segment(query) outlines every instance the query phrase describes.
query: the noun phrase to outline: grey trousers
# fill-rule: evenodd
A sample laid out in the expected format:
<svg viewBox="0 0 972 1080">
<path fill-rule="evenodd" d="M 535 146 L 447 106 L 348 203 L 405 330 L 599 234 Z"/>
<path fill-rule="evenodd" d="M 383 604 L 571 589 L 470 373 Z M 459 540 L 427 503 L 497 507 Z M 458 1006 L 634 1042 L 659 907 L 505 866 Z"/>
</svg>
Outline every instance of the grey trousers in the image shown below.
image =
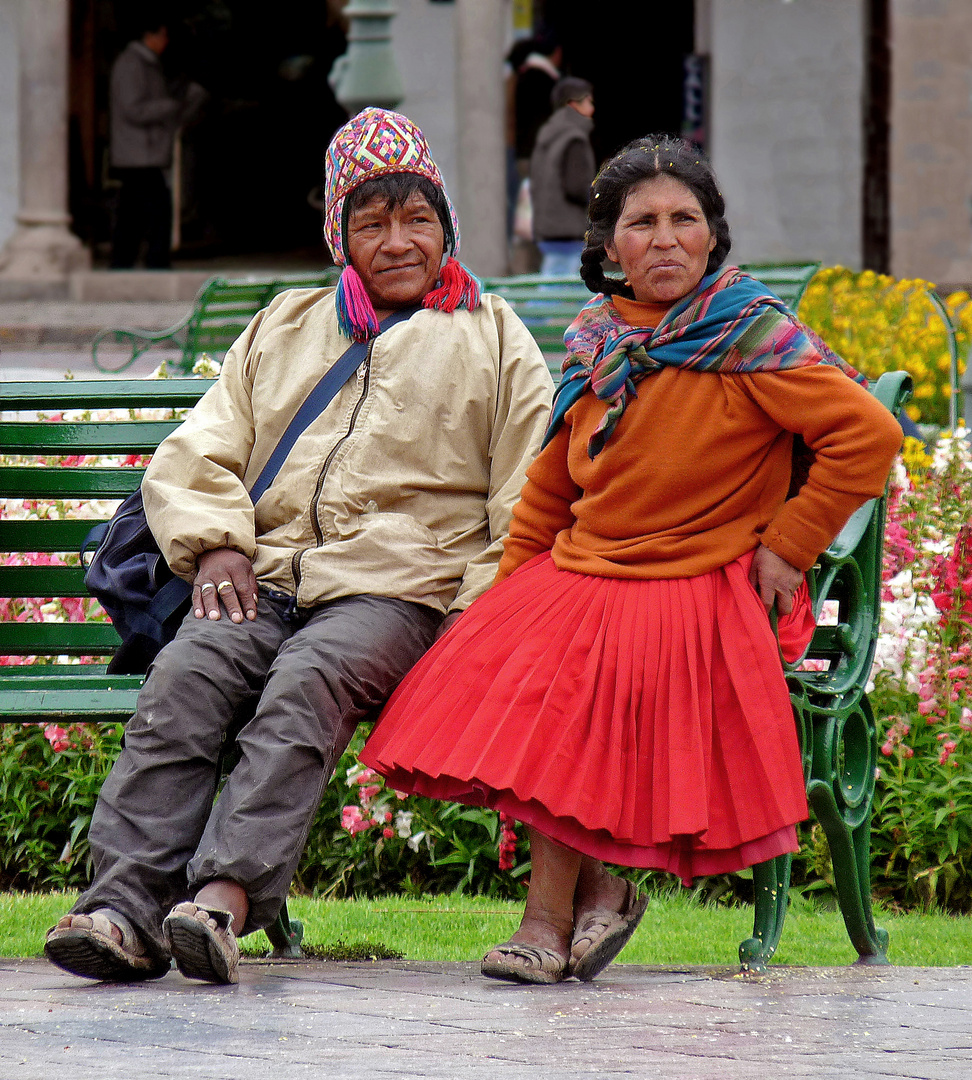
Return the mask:
<svg viewBox="0 0 972 1080">
<path fill-rule="evenodd" d="M 110 906 L 129 918 L 152 954 L 167 957 L 160 924 L 172 905 L 186 899 L 211 880 L 230 880 L 245 888 L 251 906 L 242 934 L 271 924 L 284 901 L 325 786 L 358 721 L 376 711 L 433 640 L 442 616 L 427 606 L 369 595 L 343 598 L 288 619 L 283 604 L 261 595 L 256 620 L 235 624 L 224 615 L 218 622 L 187 615 L 174 640 L 158 654 L 139 696 L 136 711 L 126 728 L 122 752 L 103 785 L 88 831 L 96 875 L 73 910 L 82 913 Z M 250 716 L 236 736 L 241 756 L 215 802 L 218 757 L 228 732 L 231 736 L 241 715 Z"/>
</svg>

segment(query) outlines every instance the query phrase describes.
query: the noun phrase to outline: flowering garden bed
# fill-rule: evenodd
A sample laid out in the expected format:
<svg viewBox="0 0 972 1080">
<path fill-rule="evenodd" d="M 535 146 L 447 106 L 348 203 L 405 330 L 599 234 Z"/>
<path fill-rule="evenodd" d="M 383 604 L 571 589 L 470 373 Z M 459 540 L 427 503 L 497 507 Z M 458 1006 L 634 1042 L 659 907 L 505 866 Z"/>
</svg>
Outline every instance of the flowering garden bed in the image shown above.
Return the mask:
<svg viewBox="0 0 972 1080">
<path fill-rule="evenodd" d="M 885 549 L 883 617 L 872 679 L 871 702 L 880 720 L 882 737 L 872 842 L 872 882 L 876 896 L 901 909 L 972 911 L 972 461 L 963 433 L 941 436 L 929 454 L 918 440 L 908 440 L 892 478 Z M 364 735 L 360 731 L 327 789 L 296 878 L 297 888 L 331 896 L 463 891 L 515 897 L 530 866 L 513 825 L 491 812 L 398 795 L 354 758 Z M 77 887 L 88 879 L 86 829 L 100 784 L 118 751 L 121 727 L 5 725 L 0 726 L 0 887 L 30 889 Z M 902 367 L 914 376 L 917 391 L 909 411 L 913 419 L 939 427 L 948 416 L 948 332 L 927 296 L 927 282 L 902 282 L 830 268 L 819 273 L 810 286 L 799 311 L 835 349 L 871 377 Z M 0 600 L 0 619 L 73 620 L 104 617 L 94 601 Z M 802 889 L 825 890 L 829 883 L 829 862 L 820 829 L 808 825 L 795 875 Z M 972 325 L 972 300 L 960 292 L 945 301 L 963 357 Z M 70 516 L 77 508 L 63 504 L 6 505 L 0 500 L 0 516 Z"/>
</svg>

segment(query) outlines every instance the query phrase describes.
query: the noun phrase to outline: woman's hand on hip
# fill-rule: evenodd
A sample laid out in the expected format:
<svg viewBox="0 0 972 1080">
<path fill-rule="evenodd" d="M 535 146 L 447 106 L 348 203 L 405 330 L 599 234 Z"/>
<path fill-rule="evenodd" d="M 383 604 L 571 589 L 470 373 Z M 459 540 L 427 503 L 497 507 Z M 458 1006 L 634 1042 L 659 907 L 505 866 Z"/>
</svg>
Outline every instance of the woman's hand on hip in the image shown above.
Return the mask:
<svg viewBox="0 0 972 1080">
<path fill-rule="evenodd" d="M 193 585 L 193 608 L 196 619 L 207 617 L 212 620 L 220 620 L 220 602 L 233 622 L 240 623 L 244 617 L 250 620 L 256 619 L 257 605 L 257 593 L 256 580 L 251 561 L 241 553 L 226 547 L 205 552 L 197 558 L 197 570 Z"/>
<path fill-rule="evenodd" d="M 787 562 L 768 548 L 760 543 L 755 552 L 749 575 L 750 581 L 768 611 L 776 603 L 779 614 L 786 615 L 791 612 L 793 596 L 804 579 L 803 572 Z"/>
</svg>

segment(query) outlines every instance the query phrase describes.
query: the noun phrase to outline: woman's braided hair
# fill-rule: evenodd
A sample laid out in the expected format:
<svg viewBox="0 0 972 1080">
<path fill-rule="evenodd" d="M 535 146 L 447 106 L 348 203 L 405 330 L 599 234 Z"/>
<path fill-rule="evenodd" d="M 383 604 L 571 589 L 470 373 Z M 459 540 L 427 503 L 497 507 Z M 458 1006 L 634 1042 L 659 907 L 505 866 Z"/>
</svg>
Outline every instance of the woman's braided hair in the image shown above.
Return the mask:
<svg viewBox="0 0 972 1080">
<path fill-rule="evenodd" d="M 588 227 L 581 262 L 581 276 L 592 293 L 617 294 L 633 299 L 633 290 L 620 279 L 606 276 L 601 266 L 607 257 L 604 243 L 611 240 L 629 192 L 635 185 L 662 175 L 672 176 L 687 186 L 697 198 L 710 228 L 716 237 L 716 244 L 708 259 L 706 274 L 710 273 L 721 265 L 731 249 L 729 227 L 725 217 L 725 204 L 712 169 L 700 151 L 690 143 L 676 137 L 651 135 L 631 142 L 602 166 L 593 183 L 588 208 Z"/>
</svg>

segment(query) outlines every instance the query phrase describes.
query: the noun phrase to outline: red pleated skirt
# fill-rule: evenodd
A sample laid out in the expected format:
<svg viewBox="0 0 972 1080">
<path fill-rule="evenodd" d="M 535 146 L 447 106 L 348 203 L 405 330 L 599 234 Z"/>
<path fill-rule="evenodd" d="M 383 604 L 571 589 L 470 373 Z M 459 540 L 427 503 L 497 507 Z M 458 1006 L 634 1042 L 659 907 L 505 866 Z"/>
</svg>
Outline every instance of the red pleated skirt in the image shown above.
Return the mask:
<svg viewBox="0 0 972 1080">
<path fill-rule="evenodd" d="M 537 556 L 480 598 L 412 670 L 389 701 L 360 758 L 383 775 L 396 790 L 498 809 L 572 848 L 605 862 L 670 871 L 687 883 L 694 877 L 733 871 L 797 849 L 795 825 L 808 816 L 801 756 L 776 642 L 763 607 L 747 577 L 752 553 L 718 570 L 693 578 L 646 580 L 608 578 L 557 570 L 549 554 Z M 813 631 L 805 588 L 784 628 L 793 649 Z"/>
</svg>

